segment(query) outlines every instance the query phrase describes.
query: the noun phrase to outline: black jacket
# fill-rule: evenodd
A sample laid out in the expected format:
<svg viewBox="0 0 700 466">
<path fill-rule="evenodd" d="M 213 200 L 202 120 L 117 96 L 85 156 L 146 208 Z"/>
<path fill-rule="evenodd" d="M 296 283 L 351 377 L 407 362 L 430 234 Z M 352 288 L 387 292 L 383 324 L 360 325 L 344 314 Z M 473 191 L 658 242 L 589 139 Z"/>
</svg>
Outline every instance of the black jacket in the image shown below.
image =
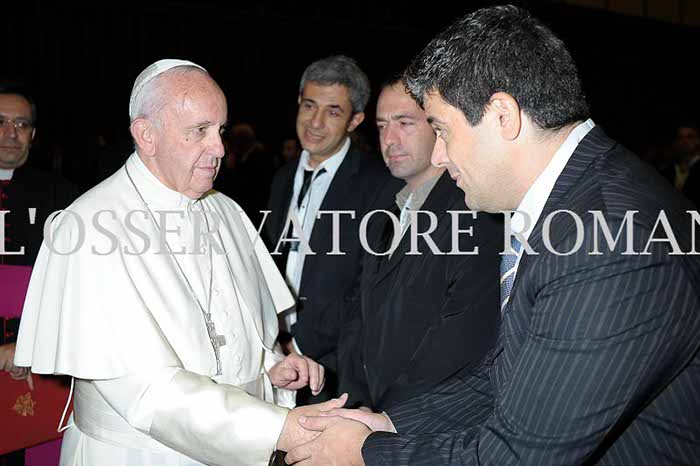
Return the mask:
<svg viewBox="0 0 700 466">
<path fill-rule="evenodd" d="M 466 366 L 479 367 L 496 342 L 500 314 L 498 302 L 499 249 L 504 239 L 501 218 L 480 212 L 475 220 L 470 214 L 451 215 L 448 211 L 466 211 L 463 193 L 445 171 L 433 188 L 420 210 L 435 213 L 438 227 L 429 235 L 441 254 L 436 254 L 422 237 L 417 238 L 416 246 L 420 255 L 409 254 L 411 247 L 411 229 L 407 230 L 391 257 L 365 254 L 361 284 L 354 320 L 343 335 L 338 360 L 339 392 L 349 392 L 351 404 L 361 404 L 380 411 L 428 390 Z M 386 251 L 394 234 L 392 223 L 386 215 L 373 227 L 371 243 L 377 243 L 376 251 Z M 417 215 L 417 232 L 427 232 L 431 224 L 427 212 Z M 460 233 L 453 246 L 453 227 L 462 231 L 472 228 L 472 235 Z M 460 255 L 450 253 L 456 247 L 463 252 L 478 250 L 478 255 Z M 398 215 L 398 209 L 394 203 L 392 210 Z"/>
<path fill-rule="evenodd" d="M 303 353 L 332 369 L 335 365 L 335 355 L 340 326 L 343 319 L 336 308 L 330 306 L 336 299 L 348 293 L 361 273 L 362 248 L 359 237 L 359 226 L 364 215 L 376 205 L 386 205 L 388 200 L 378 197 L 382 194 L 389 196 L 399 190 L 399 184 L 393 179 L 379 156 L 368 154 L 351 144 L 343 162 L 337 170 L 319 210 L 353 211 L 355 218 L 341 214 L 339 229 L 340 248 L 344 255 L 328 255 L 332 248 L 332 215 L 323 215 L 315 221 L 312 233 L 308 240 L 310 248 L 316 254 L 306 256 L 297 301 L 297 321 L 292 330 L 292 334 Z M 266 234 L 272 252 L 285 229 L 289 206 L 293 193 L 294 176 L 300 160 L 295 160 L 282 167 L 276 174 L 272 183 L 269 206 L 270 214 L 266 224 Z M 273 254 L 283 275 L 285 271 L 280 255 Z M 395 190 L 387 189 L 387 184 L 395 186 Z"/>
</svg>

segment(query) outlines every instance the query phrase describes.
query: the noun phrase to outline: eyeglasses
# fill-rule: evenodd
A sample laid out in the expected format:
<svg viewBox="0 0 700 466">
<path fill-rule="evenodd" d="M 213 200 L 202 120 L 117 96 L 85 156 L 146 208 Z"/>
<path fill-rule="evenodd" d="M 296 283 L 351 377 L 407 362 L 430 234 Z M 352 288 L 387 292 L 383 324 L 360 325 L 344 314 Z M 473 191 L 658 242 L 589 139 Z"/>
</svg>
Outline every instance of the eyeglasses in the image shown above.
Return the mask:
<svg viewBox="0 0 700 466">
<path fill-rule="evenodd" d="M 0 116 L 0 129 L 5 130 L 10 128 L 10 126 L 13 126 L 16 132 L 20 134 L 26 134 L 30 132 L 33 128 L 32 122 L 24 119 L 8 119 Z"/>
</svg>

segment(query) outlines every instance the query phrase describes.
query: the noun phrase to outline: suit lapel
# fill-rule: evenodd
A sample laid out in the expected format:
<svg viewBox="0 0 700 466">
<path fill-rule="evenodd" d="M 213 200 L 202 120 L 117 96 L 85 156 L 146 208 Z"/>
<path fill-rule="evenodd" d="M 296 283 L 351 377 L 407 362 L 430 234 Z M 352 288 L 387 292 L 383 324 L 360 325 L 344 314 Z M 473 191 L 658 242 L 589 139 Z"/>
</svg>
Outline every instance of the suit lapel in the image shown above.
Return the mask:
<svg viewBox="0 0 700 466">
<path fill-rule="evenodd" d="M 345 157 L 334 176 L 332 181 L 324 198 L 319 210 L 332 210 L 343 205 L 343 201 L 348 198 L 348 192 L 351 186 L 350 183 L 354 176 L 359 172 L 360 166 L 360 160 L 361 154 L 356 151 L 355 146 L 351 144 Z"/>
<path fill-rule="evenodd" d="M 284 229 L 287 224 L 287 219 L 289 212 L 289 208 L 293 194 L 294 184 L 297 169 L 300 162 L 298 158 L 290 172 L 290 176 L 286 178 L 286 182 L 281 191 L 281 197 L 276 208 L 277 215 L 273 217 L 275 223 L 273 231 L 278 232 L 276 240 L 277 242 L 284 233 Z"/>
<path fill-rule="evenodd" d="M 345 157 L 335 174 L 318 211 L 337 210 L 347 205 L 348 193 L 352 191 L 352 180 L 359 173 L 362 154 L 357 151 L 352 142 Z M 315 219 L 314 226 L 309 241 L 310 248 L 317 254 L 325 252 L 324 245 L 328 242 L 328 238 L 332 233 L 332 229 L 323 227 L 327 224 L 331 224 L 327 214 L 324 220 Z M 306 260 L 304 264 L 304 270 L 301 277 L 300 290 L 306 289 L 307 281 L 311 277 L 315 276 L 313 269 L 316 262 L 312 261 Z"/>
<path fill-rule="evenodd" d="M 445 199 L 449 194 L 453 186 L 452 181 L 447 172 L 445 171 L 433 188 L 420 209 L 422 211 L 426 211 L 433 212 L 437 217 L 439 225 L 450 206 L 445 205 Z M 381 260 L 381 265 L 373 285 L 375 286 L 390 274 L 404 259 L 407 253 L 410 249 L 410 230 L 407 230 L 401 239 L 399 244 L 389 260 Z M 426 213 L 417 217 L 417 228 L 419 232 L 427 231 L 430 225 L 430 220 Z M 387 247 L 392 242 L 390 237 Z"/>
<path fill-rule="evenodd" d="M 432 252 L 424 250 L 422 256 L 407 256 L 403 254 L 410 249 L 410 235 L 408 231 L 401 240 L 401 244 L 394 253 L 392 258 L 375 278 L 373 294 L 380 297 L 380 302 L 393 301 L 393 288 L 404 291 L 408 285 L 404 281 L 410 278 L 411 271 L 420 270 L 425 261 L 429 258 Z M 444 234 L 444 230 L 452 228 L 450 218 L 446 218 L 448 210 L 457 210 L 464 207 L 462 195 L 458 198 L 454 197 L 455 185 L 446 171 L 437 182 L 419 210 L 432 212 L 437 216 L 438 226 L 434 232 L 440 232 L 440 238 Z M 407 373 L 407 369 L 415 358 L 418 348 L 406 348 L 394 356 L 395 364 L 387 369 L 381 391 L 374 395 L 379 403 L 401 384 L 401 377 Z M 416 341 L 421 341 L 431 325 L 429 320 L 425 320 L 423 327 L 410 326 L 410 333 Z M 430 225 L 430 218 L 426 215 L 420 215 L 418 219 L 417 231 L 427 231 Z M 406 261 L 406 267 L 392 275 L 392 282 L 385 279 Z M 376 306 L 373 310 L 376 316 L 383 311 L 383 306 Z"/>
<path fill-rule="evenodd" d="M 591 164 L 612 148 L 616 143 L 606 135 L 600 127 L 596 126 L 580 141 L 557 180 L 538 220 L 528 240 L 531 247 L 539 254 L 546 250 L 542 238 L 542 228 L 544 220 L 549 214 L 557 210 L 564 209 L 571 210 L 572 206 L 566 204 L 565 199 L 575 185 L 587 182 L 583 175 L 590 169 Z M 549 227 L 550 238 L 561 238 L 562 229 L 567 227 L 566 215 L 555 216 Z M 531 259 L 528 254 L 524 254 L 520 261 L 517 274 L 511 292 L 510 297 L 515 295 L 522 277 Z M 504 310 L 504 315 L 511 310 L 512 298 Z"/>
<path fill-rule="evenodd" d="M 388 215 L 379 220 L 381 223 L 376 226 L 379 239 L 377 242 L 378 246 L 377 251 L 383 252 L 388 251 L 395 233 L 394 225 Z M 375 275 L 388 266 L 389 260 L 388 255 L 376 255 L 370 254 L 371 258 L 372 258 L 370 262 L 371 266 L 370 271 Z M 397 218 L 399 217 L 400 213 L 398 206 L 395 203 L 385 209 Z M 373 280 L 377 277 L 373 276 Z"/>
</svg>

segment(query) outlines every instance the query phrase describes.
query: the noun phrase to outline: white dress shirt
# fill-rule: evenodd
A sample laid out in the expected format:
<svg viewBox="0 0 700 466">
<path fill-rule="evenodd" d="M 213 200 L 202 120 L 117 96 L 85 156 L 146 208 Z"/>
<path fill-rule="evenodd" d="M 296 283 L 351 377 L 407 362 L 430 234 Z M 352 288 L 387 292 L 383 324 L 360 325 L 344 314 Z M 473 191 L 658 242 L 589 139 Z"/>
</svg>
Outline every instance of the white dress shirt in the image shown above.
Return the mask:
<svg viewBox="0 0 700 466">
<path fill-rule="evenodd" d="M 400 211 L 400 215 L 399 219 L 401 231 L 398 241 L 392 241 L 397 243 L 403 238 L 411 223 L 411 211 L 419 211 L 442 175 L 442 171 L 440 174 L 426 181 L 413 190 L 408 184 L 397 193 L 395 197 L 395 202 Z M 393 255 L 393 251 L 389 255 L 389 260 Z"/>
<path fill-rule="evenodd" d="M 4 169 L 0 168 L 0 180 L 11 180 L 13 175 L 14 169 Z"/>
<path fill-rule="evenodd" d="M 344 160 L 350 146 L 350 138 L 346 139 L 339 151 L 314 168 L 309 165 L 310 154 L 305 150 L 301 154 L 294 179 L 294 187 L 288 211 L 287 231 L 291 230 L 289 216 L 296 215 L 302 228 L 305 240 L 309 241 L 312 233 L 314 224 L 319 210 L 336 172 Z M 303 248 L 303 243 L 299 243 L 299 249 L 292 248 L 289 252 L 286 265 L 285 276 L 294 296 L 298 299 L 298 295 L 306 252 Z M 303 182 L 304 170 L 314 170 L 311 183 L 302 201 L 301 206 L 297 208 L 299 195 Z M 284 320 L 287 332 L 297 319 L 295 310 L 286 312 Z M 287 232 L 284 237 L 301 237 L 295 229 L 291 235 Z M 320 169 L 325 169 L 325 173 L 319 174 Z"/>
<path fill-rule="evenodd" d="M 556 182 L 571 156 L 580 142 L 596 124 L 589 118 L 588 120 L 580 124 L 572 131 L 564 142 L 555 153 L 551 160 L 526 193 L 516 210 L 511 220 L 511 236 L 516 232 L 522 232 L 523 238 L 528 239 L 542 212 Z M 524 248 L 523 244 L 516 265 L 514 274 L 517 274 L 517 270 Z M 526 218 L 530 218 L 530 224 L 526 226 Z"/>
</svg>

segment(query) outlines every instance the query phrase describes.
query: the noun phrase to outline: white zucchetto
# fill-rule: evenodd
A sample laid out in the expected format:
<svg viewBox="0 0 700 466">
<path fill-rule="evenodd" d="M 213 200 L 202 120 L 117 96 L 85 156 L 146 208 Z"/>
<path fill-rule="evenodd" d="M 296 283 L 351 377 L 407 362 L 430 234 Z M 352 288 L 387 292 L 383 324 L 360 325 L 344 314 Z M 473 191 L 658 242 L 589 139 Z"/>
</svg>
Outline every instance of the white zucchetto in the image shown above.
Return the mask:
<svg viewBox="0 0 700 466">
<path fill-rule="evenodd" d="M 201 69 L 206 72 L 205 68 L 190 61 L 177 59 L 163 59 L 155 62 L 147 67 L 139 74 L 134 83 L 129 102 L 129 115 L 132 120 L 137 116 L 134 113 L 134 106 L 136 98 L 146 84 L 159 75 L 173 68 L 184 66 L 193 66 Z"/>
</svg>

